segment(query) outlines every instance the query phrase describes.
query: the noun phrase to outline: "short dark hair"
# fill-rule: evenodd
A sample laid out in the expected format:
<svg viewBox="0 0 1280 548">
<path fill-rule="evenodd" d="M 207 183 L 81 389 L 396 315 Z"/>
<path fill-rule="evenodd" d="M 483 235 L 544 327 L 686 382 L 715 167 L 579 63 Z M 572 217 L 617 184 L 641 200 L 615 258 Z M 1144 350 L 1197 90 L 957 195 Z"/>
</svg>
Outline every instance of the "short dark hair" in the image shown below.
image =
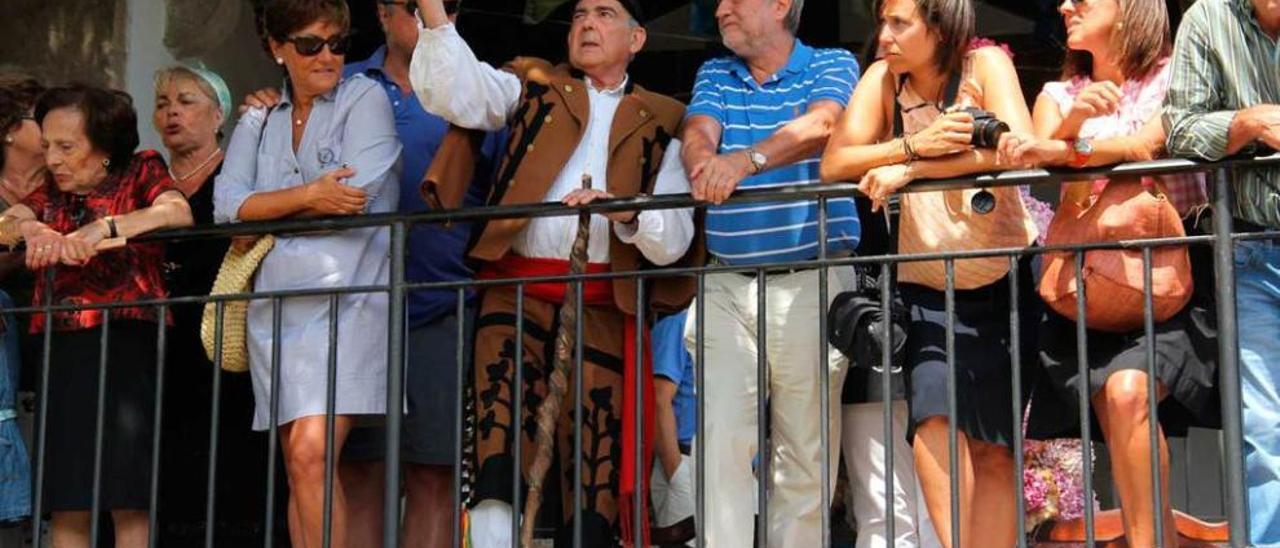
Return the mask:
<svg viewBox="0 0 1280 548">
<path fill-rule="evenodd" d="M 128 165 L 140 142 L 137 126 L 137 115 L 131 98 L 126 92 L 77 84 L 72 86 L 50 88 L 38 101 L 35 108 L 35 119 L 41 124 L 50 111 L 65 108 L 74 108 L 84 116 L 84 132 L 92 147 L 108 156 L 111 170 L 122 170 Z"/>
<path fill-rule="evenodd" d="M 0 134 L 6 134 L 18 127 L 26 115 L 33 109 L 38 98 L 44 91 L 44 87 L 35 79 L 24 75 L 14 74 L 0 75 Z M 0 169 L 4 169 L 5 161 L 4 154 L 0 152 Z"/>
<path fill-rule="evenodd" d="M 327 21 L 340 27 L 344 32 L 349 29 L 351 19 L 349 9 L 345 0 L 268 0 L 263 10 L 261 26 L 264 44 L 270 53 L 267 37 L 278 42 L 283 42 L 296 32 L 318 21 Z"/>
<path fill-rule="evenodd" d="M 976 24 L 974 8 L 970 0 L 913 0 L 927 28 L 938 40 L 934 61 L 936 67 L 940 74 L 948 75 L 955 71 L 962 70 L 964 59 L 969 49 L 969 45 L 976 36 Z M 877 0 L 875 12 L 878 20 L 883 11 L 886 0 Z"/>
<path fill-rule="evenodd" d="M 1112 31 L 1110 43 L 1111 51 L 1125 79 L 1142 80 L 1156 70 L 1160 62 L 1171 54 L 1172 44 L 1167 6 L 1163 0 L 1117 0 L 1120 7 L 1117 23 L 1123 25 Z M 1092 55 L 1086 51 L 1068 50 L 1063 63 L 1063 80 L 1079 76 L 1088 76 L 1092 74 Z"/>
</svg>

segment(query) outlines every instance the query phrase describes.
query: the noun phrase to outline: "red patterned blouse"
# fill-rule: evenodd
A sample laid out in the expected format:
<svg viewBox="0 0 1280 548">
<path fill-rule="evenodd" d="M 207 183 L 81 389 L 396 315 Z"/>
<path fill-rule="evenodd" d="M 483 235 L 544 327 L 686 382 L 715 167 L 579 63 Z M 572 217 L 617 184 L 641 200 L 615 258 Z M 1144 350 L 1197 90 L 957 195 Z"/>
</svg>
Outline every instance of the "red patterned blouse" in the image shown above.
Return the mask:
<svg viewBox="0 0 1280 548">
<path fill-rule="evenodd" d="M 105 216 L 123 215 L 148 206 L 165 191 L 176 190 L 163 158 L 154 149 L 136 153 L 124 172 L 114 173 L 85 196 L 61 192 L 51 180 L 21 202 L 30 208 L 39 220 L 63 235 Z M 163 243 L 130 243 L 124 247 L 99 253 L 84 266 L 56 265 L 53 283 L 53 301 L 55 305 L 83 305 L 165 298 L 167 294 L 163 275 L 164 247 Z M 93 328 L 102 324 L 102 309 L 54 312 L 53 329 L 60 331 Z M 110 310 L 112 319 L 158 321 L 155 307 L 129 307 Z M 49 288 L 46 273 L 38 272 L 32 306 L 44 304 Z M 44 314 L 35 314 L 30 327 L 32 333 L 44 332 Z"/>
</svg>

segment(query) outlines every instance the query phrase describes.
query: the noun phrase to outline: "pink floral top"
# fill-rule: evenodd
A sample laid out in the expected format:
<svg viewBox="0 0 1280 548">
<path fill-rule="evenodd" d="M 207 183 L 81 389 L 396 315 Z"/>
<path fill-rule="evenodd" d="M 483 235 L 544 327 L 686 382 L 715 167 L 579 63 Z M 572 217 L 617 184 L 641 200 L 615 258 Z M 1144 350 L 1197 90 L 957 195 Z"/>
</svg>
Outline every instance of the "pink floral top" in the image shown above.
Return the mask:
<svg viewBox="0 0 1280 548">
<path fill-rule="evenodd" d="M 1170 81 L 1168 58 L 1160 62 L 1158 68 L 1142 80 L 1127 80 L 1121 87 L 1120 105 L 1115 113 L 1090 118 L 1082 124 L 1078 137 L 1096 140 L 1137 134 L 1145 123 L 1159 113 Z M 1199 174 L 1175 174 L 1142 178 L 1148 182 L 1160 181 L 1164 187 L 1171 203 L 1184 216 L 1207 201 L 1203 176 Z M 1044 85 L 1042 94 L 1050 98 L 1058 105 L 1060 113 L 1065 117 L 1069 111 L 1077 95 L 1093 82 L 1086 76 L 1077 76 L 1068 81 L 1050 82 Z M 1105 187 L 1107 179 L 1095 180 L 1095 194 Z"/>
</svg>

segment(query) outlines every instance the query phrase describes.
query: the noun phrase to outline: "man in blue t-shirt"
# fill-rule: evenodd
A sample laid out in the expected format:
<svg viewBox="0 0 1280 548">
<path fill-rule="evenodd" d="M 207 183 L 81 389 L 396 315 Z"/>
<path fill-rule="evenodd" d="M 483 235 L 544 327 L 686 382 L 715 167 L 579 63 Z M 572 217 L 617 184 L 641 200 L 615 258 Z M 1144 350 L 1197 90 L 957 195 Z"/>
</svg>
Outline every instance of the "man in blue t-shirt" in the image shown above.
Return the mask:
<svg viewBox="0 0 1280 548">
<path fill-rule="evenodd" d="M 831 198 L 826 207 L 826 242 L 819 242 L 819 211 L 816 201 L 723 203 L 736 189 L 819 183 L 819 158 L 833 126 L 848 102 L 860 71 L 854 57 L 845 50 L 812 48 L 795 37 L 804 0 L 722 0 L 715 12 L 724 43 L 735 55 L 708 61 L 700 68 L 686 115 L 682 154 L 695 198 L 708 201 L 705 241 L 713 264 L 747 267 L 820 258 L 823 244 L 828 257 L 851 254 L 860 239 L 860 225 L 852 198 Z M 838 457 L 839 395 L 846 361 L 833 349 L 823 364 L 819 317 L 827 303 L 820 302 L 818 269 L 752 269 L 741 272 L 709 274 L 705 280 L 705 347 L 706 431 L 697 442 L 705 447 L 707 483 L 707 524 L 697 524 L 711 546 L 751 546 L 755 540 L 751 526 L 753 516 L 751 459 L 758 449 L 768 457 L 768 547 L 805 547 L 822 545 L 820 492 L 823 460 L 820 435 L 820 370 L 828 368 L 832 441 L 826 463 L 835 466 Z M 757 448 L 757 392 L 768 391 L 772 448 Z M 846 287 L 833 268 L 828 280 L 828 301 Z M 757 354 L 764 351 L 770 374 L 757 383 Z M 757 317 L 757 287 L 765 282 L 766 314 Z M 761 323 L 768 336 L 767 344 L 755 337 Z M 692 329 L 686 328 L 686 343 L 693 349 Z"/>
<path fill-rule="evenodd" d="M 473 291 L 464 293 L 464 317 L 457 316 L 457 289 L 418 290 L 408 292 L 405 389 L 407 412 L 403 422 L 401 448 L 405 497 L 403 543 L 407 546 L 447 546 L 452 536 L 452 484 L 459 397 L 455 390 L 460 367 L 455 358 L 461 321 L 465 364 L 470 364 L 475 311 Z M 367 59 L 345 65 L 344 76 L 363 74 L 379 83 L 390 99 L 403 148 L 398 210 L 402 213 L 424 212 L 429 209 L 418 188 L 449 126 L 445 120 L 425 111 L 413 93 L 407 70 L 418 39 L 417 3 L 412 0 L 378 0 L 376 12 L 387 42 Z M 381 546 L 384 479 L 385 428 L 365 427 L 353 429 L 341 455 L 340 479 L 348 502 L 349 546 Z M 407 234 L 406 279 L 409 283 L 471 280 L 475 274 L 464 258 L 470 235 L 470 223 L 413 225 Z M 480 166 L 464 206 L 482 205 L 489 166 Z M 278 97 L 274 90 L 261 90 L 245 100 L 251 106 L 272 106 Z M 502 137 L 495 133 L 487 138 L 483 149 L 486 160 L 493 158 Z M 457 0 L 443 2 L 451 20 L 456 18 Z"/>
</svg>

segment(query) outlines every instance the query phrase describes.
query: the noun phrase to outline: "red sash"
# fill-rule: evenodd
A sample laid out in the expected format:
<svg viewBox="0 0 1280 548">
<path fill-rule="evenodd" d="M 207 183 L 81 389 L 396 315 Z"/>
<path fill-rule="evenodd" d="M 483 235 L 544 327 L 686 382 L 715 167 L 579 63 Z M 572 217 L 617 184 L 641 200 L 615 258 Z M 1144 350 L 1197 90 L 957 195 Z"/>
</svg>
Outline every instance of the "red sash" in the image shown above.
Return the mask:
<svg viewBox="0 0 1280 548">
<path fill-rule="evenodd" d="M 655 413 L 651 342 L 649 329 L 643 327 L 643 379 L 637 379 L 636 352 L 635 344 L 637 324 L 633 315 L 625 315 L 623 355 L 624 369 L 622 440 L 622 462 L 620 468 L 618 507 L 623 543 L 627 545 L 648 545 L 648 498 L 650 473 L 642 473 L 642 517 L 645 521 L 638 525 L 631 522 L 634 512 L 633 497 L 637 487 L 634 480 L 636 469 L 634 441 L 636 437 L 635 392 L 638 381 L 643 383 L 643 411 L 645 418 L 642 447 L 643 471 L 651 471 L 654 454 Z M 553 276 L 560 276 L 569 274 L 570 263 L 564 260 L 522 257 L 509 253 L 498 261 L 487 263 L 477 277 L 483 280 Z M 525 284 L 525 296 L 561 306 L 572 285 L 562 282 L 540 282 Z M 614 306 L 613 284 L 611 279 L 585 280 L 583 287 L 583 306 Z M 610 264 L 588 263 L 585 273 L 592 274 L 610 272 Z M 635 541 L 637 529 L 641 533 L 639 542 Z"/>
</svg>

